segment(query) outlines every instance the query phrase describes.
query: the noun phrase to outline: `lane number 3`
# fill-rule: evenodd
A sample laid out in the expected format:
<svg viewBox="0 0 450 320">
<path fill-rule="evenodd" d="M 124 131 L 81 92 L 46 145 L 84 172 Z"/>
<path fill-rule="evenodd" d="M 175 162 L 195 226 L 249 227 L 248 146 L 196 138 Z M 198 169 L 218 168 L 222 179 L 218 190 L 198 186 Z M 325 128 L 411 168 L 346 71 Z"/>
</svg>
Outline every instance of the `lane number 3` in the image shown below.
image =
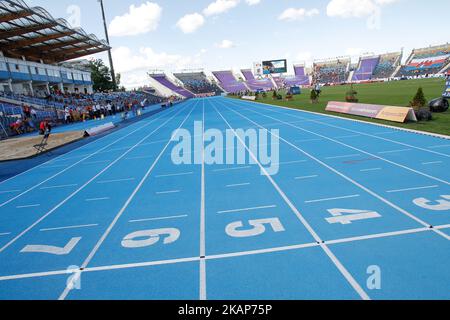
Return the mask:
<svg viewBox="0 0 450 320">
<path fill-rule="evenodd" d="M 440 197 L 444 199 L 440 200 L 432 201 L 425 198 L 418 198 L 413 201 L 414 204 L 425 209 L 436 211 L 445 211 L 450 210 L 450 199 L 450 195 L 443 195 Z"/>
</svg>

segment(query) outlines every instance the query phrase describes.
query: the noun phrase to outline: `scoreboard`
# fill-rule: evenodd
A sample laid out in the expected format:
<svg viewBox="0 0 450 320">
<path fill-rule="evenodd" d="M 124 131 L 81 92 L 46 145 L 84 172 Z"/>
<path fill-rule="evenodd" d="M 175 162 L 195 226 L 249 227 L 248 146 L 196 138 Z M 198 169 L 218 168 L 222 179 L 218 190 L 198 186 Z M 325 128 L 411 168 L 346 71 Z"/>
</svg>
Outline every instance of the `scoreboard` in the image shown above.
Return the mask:
<svg viewBox="0 0 450 320">
<path fill-rule="evenodd" d="M 285 73 L 287 72 L 287 60 L 285 59 L 281 59 L 279 60 L 264 61 L 262 62 L 263 70 L 263 74 L 266 75 L 272 74 Z"/>
</svg>

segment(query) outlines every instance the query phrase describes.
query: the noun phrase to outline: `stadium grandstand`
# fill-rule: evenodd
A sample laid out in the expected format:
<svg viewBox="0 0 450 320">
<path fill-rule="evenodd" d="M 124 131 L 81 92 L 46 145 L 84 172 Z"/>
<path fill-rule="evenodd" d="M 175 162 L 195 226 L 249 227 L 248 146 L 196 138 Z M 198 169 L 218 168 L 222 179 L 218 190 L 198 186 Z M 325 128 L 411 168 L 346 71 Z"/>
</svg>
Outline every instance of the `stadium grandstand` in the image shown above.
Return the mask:
<svg viewBox="0 0 450 320">
<path fill-rule="evenodd" d="M 310 84 L 310 80 L 309 75 L 306 74 L 305 69 L 305 65 L 303 64 L 295 64 L 294 67 L 294 73 L 295 73 L 294 77 L 288 77 L 284 79 L 284 85 L 289 86 L 300 86 L 298 85 L 306 86 Z"/>
<path fill-rule="evenodd" d="M 256 79 L 251 70 L 252 69 L 242 69 L 241 72 L 244 77 L 246 81 L 246 85 L 253 91 L 267 91 L 272 90 L 276 87 L 275 86 L 271 79 L 268 78 L 264 79 Z"/>
<path fill-rule="evenodd" d="M 203 71 L 198 72 L 190 72 L 174 73 L 174 75 L 178 80 L 182 82 L 186 89 L 193 93 L 197 95 L 218 95 L 223 92 L 216 84 L 211 82 Z"/>
<path fill-rule="evenodd" d="M 176 84 L 171 80 L 163 73 L 153 73 L 149 75 L 151 84 L 161 95 L 166 96 L 170 96 L 174 95 L 185 98 L 191 98 L 195 97 L 195 94 L 188 90 L 184 88 L 180 85 Z"/>
<path fill-rule="evenodd" d="M 273 77 L 273 81 L 274 81 L 278 89 L 284 88 L 286 85 L 285 78 L 284 78 L 280 76 L 276 76 L 278 77 Z"/>
<path fill-rule="evenodd" d="M 378 64 L 373 72 L 373 79 L 385 79 L 393 77 L 395 72 L 400 67 L 402 58 L 402 52 L 397 52 L 395 53 L 389 53 L 381 55 Z"/>
<path fill-rule="evenodd" d="M 438 74 L 444 74 L 446 70 L 450 67 L 450 44 L 448 44 L 419 49 L 414 49 L 404 66 L 402 66 L 396 76 L 399 77 L 415 77 Z"/>
<path fill-rule="evenodd" d="M 324 84 L 338 84 L 347 82 L 349 75 L 349 69 L 351 62 L 351 57 L 342 57 L 340 58 L 336 58 L 325 60 L 319 60 L 314 62 L 313 66 L 314 74 L 314 78 L 316 82 Z"/>
<path fill-rule="evenodd" d="M 79 28 L 73 28 L 63 19 L 55 19 L 42 7 L 30 7 L 23 1 L 1 0 L 0 6 L 0 136 L 6 137 L 36 129 L 42 120 L 50 121 L 54 123 L 82 121 L 134 108 L 160 102 L 162 98 L 142 92 L 94 93 L 89 65 L 89 61 L 79 59 L 85 56 L 106 51 L 110 49 L 107 43 Z"/>
<path fill-rule="evenodd" d="M 374 72 L 380 61 L 380 56 L 368 56 L 366 57 L 361 57 L 358 64 L 356 71 L 355 70 L 352 77 L 352 81 L 365 81 L 370 80 L 373 78 Z"/>
<path fill-rule="evenodd" d="M 218 80 L 221 87 L 228 93 L 235 93 L 247 91 L 249 90 L 245 83 L 238 81 L 234 76 L 232 71 L 214 71 L 213 74 L 217 79 Z"/>
</svg>

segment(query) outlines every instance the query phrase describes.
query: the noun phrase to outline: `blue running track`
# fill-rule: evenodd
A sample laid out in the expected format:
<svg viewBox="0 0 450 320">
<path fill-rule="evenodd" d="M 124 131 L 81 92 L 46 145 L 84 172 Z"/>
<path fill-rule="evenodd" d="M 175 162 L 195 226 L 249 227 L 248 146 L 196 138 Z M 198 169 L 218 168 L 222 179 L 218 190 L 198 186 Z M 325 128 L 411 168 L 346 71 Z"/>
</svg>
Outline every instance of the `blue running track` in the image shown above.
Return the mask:
<svg viewBox="0 0 450 320">
<path fill-rule="evenodd" d="M 0 183 L 0 299 L 145 299 L 170 300 L 227 299 L 262 300 L 295 299 L 450 299 L 450 140 L 326 116 L 219 97 L 189 100 L 113 133 Z M 279 139 L 279 172 L 270 176 L 258 153 L 250 155 L 254 163 L 237 165 L 207 164 L 205 158 L 210 144 L 204 132 L 251 128 L 272 130 L 272 138 Z M 176 143 L 171 137 L 187 129 L 200 144 L 191 144 L 191 158 L 196 158 L 199 163 L 176 165 L 171 157 Z M 196 134 L 194 124 L 201 121 L 205 127 Z"/>
</svg>

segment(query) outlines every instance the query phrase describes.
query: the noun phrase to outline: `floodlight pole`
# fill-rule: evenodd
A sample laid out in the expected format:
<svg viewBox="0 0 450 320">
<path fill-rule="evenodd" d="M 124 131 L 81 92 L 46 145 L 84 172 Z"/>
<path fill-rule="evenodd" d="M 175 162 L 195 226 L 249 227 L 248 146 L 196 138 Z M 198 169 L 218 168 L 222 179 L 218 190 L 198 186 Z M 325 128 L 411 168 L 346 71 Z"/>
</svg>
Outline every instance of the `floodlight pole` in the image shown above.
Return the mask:
<svg viewBox="0 0 450 320">
<path fill-rule="evenodd" d="M 111 74 L 113 85 L 114 90 L 117 90 L 117 85 L 112 56 L 110 44 L 109 37 L 106 20 L 105 12 L 103 2 L 103 0 L 97 0 L 100 2 L 102 14 L 103 21 L 106 39 L 107 43 L 110 48 L 108 50 L 108 54 L 110 66 Z"/>
</svg>

